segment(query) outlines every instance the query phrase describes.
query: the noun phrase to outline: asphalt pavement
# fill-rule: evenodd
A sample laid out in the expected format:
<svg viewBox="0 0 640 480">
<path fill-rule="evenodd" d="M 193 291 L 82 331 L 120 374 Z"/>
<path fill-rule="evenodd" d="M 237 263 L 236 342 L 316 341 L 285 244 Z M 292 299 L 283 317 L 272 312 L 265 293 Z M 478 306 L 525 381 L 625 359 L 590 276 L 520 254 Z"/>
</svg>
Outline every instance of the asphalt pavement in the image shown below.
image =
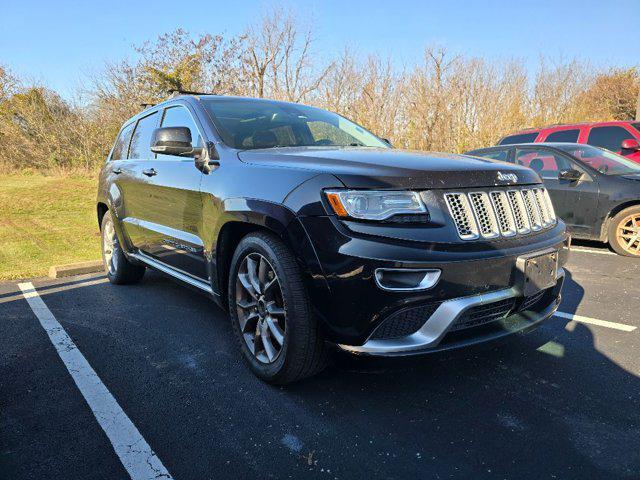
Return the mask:
<svg viewBox="0 0 640 480">
<path fill-rule="evenodd" d="M 272 387 L 256 379 L 242 362 L 226 314 L 209 299 L 158 274 L 148 273 L 138 286 L 112 286 L 99 274 L 55 280 L 31 279 L 35 292 L 14 282 L 0 284 L 0 479 L 116 479 L 170 477 L 177 479 L 270 478 L 412 478 L 535 479 L 640 478 L 640 291 L 640 261 L 617 256 L 594 244 L 578 244 L 570 259 L 560 316 L 553 317 L 535 331 L 495 346 L 401 359 L 378 360 L 339 356 L 323 374 L 287 387 Z M 150 466 L 136 465 L 142 457 Z"/>
</svg>

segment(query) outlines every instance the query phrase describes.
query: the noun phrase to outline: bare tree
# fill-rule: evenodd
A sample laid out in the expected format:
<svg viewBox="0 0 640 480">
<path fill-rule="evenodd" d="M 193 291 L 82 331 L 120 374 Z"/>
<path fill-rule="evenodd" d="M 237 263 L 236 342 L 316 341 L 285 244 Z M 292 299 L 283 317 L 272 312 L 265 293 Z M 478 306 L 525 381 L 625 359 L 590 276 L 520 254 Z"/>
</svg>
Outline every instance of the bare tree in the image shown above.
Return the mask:
<svg viewBox="0 0 640 480">
<path fill-rule="evenodd" d="M 244 36 L 245 42 L 245 50 L 243 58 L 244 77 L 249 83 L 250 93 L 258 97 L 271 97 L 296 102 L 301 101 L 317 90 L 320 84 L 332 68 L 332 64 L 322 68 L 315 69 L 316 59 L 313 52 L 313 33 L 310 27 L 305 29 L 302 34 L 297 30 L 298 20 L 291 11 L 276 9 L 266 13 L 258 23 L 249 26 Z"/>
</svg>

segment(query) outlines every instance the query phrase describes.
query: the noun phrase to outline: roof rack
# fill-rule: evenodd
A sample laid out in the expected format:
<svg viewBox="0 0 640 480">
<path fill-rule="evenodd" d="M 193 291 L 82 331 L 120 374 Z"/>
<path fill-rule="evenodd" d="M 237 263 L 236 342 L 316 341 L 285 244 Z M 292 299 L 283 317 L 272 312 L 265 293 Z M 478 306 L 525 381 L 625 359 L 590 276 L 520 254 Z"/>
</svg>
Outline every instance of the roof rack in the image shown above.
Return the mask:
<svg viewBox="0 0 640 480">
<path fill-rule="evenodd" d="M 201 92 L 191 91 L 179 89 L 170 89 L 169 88 L 168 93 L 173 96 L 182 95 L 209 95 L 210 93 L 205 92 Z"/>
</svg>

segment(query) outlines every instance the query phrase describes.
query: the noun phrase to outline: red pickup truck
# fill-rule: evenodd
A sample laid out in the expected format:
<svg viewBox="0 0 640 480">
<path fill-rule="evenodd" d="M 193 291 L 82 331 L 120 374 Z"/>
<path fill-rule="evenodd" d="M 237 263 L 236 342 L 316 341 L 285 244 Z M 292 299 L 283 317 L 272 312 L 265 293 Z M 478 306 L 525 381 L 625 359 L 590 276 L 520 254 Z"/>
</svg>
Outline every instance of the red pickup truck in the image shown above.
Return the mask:
<svg viewBox="0 0 640 480">
<path fill-rule="evenodd" d="M 497 145 L 503 145 L 520 143 L 559 142 L 582 143 L 604 148 L 624 156 L 640 164 L 640 121 L 612 121 L 610 122 L 601 122 L 555 125 L 547 127 L 526 129 L 506 136 L 499 141 Z"/>
</svg>

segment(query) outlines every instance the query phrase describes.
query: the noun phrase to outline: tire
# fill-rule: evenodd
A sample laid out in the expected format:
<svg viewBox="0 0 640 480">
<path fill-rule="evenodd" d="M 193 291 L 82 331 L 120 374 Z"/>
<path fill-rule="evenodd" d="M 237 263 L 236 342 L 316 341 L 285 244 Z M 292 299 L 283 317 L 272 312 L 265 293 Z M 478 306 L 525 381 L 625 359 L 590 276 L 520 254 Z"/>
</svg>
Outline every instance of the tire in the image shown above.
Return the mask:
<svg viewBox="0 0 640 480">
<path fill-rule="evenodd" d="M 232 327 L 244 359 L 256 376 L 269 383 L 276 384 L 287 384 L 319 373 L 327 364 L 328 350 L 302 281 L 300 270 L 290 250 L 275 236 L 265 233 L 248 234 L 241 240 L 233 256 L 229 276 L 228 301 Z M 252 278 L 249 272 L 251 268 L 255 274 Z"/>
<path fill-rule="evenodd" d="M 129 284 L 138 283 L 144 275 L 146 267 L 133 264 L 127 260 L 115 232 L 113 218 L 108 210 L 103 217 L 101 225 L 101 234 L 102 256 L 105 272 L 109 280 L 113 284 Z"/>
<path fill-rule="evenodd" d="M 640 206 L 633 206 L 623 210 L 614 216 L 610 221 L 608 235 L 609 243 L 614 251 L 620 255 L 635 257 L 640 257 Z"/>
</svg>

